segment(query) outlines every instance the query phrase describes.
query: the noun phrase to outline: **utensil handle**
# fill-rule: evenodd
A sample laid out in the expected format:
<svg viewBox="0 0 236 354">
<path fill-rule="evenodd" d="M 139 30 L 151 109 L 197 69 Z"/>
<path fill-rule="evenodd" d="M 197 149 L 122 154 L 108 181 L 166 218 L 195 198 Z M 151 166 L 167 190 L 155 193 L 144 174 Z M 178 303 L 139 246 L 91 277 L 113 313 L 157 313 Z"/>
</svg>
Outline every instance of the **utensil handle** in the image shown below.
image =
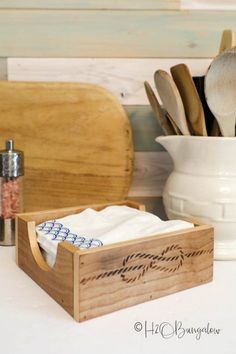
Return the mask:
<svg viewBox="0 0 236 354">
<path fill-rule="evenodd" d="M 228 30 L 224 30 L 222 34 L 221 41 L 219 49 L 219 54 L 220 54 L 226 50 L 232 48 L 234 45 L 235 47 L 235 41 L 234 34 L 232 30 L 226 29 Z"/>
</svg>

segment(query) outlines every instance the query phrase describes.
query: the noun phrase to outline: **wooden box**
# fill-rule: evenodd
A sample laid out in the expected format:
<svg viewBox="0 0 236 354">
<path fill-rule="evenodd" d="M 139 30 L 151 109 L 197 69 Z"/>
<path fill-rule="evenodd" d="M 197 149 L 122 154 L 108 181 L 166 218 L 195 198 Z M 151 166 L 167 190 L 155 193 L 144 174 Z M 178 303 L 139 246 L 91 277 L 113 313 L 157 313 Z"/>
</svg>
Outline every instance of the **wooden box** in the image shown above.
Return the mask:
<svg viewBox="0 0 236 354">
<path fill-rule="evenodd" d="M 42 257 L 36 238 L 35 225 L 47 220 L 81 212 L 87 206 L 21 214 L 17 215 L 17 262 L 19 266 L 72 316 L 78 321 L 84 321 L 123 308 L 211 281 L 213 274 L 213 228 L 209 226 L 196 224 L 193 229 L 132 240 L 87 250 L 81 250 L 65 242 L 59 244 L 56 262 L 53 268 L 49 267 Z M 98 211 L 109 205 L 126 205 L 139 209 L 144 209 L 142 205 L 129 201 L 116 203 L 90 206 Z"/>
</svg>

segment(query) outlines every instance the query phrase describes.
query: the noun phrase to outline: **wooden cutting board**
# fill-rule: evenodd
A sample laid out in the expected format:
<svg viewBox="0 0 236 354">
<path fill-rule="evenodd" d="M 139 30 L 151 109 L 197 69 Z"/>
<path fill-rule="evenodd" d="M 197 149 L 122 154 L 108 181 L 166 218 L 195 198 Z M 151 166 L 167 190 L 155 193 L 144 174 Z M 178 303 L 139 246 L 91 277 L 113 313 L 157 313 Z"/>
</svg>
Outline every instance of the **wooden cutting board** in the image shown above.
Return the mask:
<svg viewBox="0 0 236 354">
<path fill-rule="evenodd" d="M 30 211 L 64 207 L 83 204 L 107 202 L 126 199 L 131 181 L 133 166 L 133 150 L 131 128 L 126 114 L 122 107 L 111 93 L 100 87 L 89 84 L 67 83 L 9 82 L 1 81 L 0 86 L 0 146 L 4 148 L 6 138 L 14 139 L 16 149 L 24 150 L 25 158 L 24 201 L 25 211 Z"/>
</svg>

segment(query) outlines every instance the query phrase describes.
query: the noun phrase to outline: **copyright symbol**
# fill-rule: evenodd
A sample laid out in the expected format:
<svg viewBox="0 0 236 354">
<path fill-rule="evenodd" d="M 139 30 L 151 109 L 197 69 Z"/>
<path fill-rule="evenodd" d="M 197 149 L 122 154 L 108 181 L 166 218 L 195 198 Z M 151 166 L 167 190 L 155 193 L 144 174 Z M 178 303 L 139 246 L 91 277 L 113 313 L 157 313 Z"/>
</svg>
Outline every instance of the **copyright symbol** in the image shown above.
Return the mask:
<svg viewBox="0 0 236 354">
<path fill-rule="evenodd" d="M 143 327 L 142 323 L 140 322 L 136 322 L 134 325 L 134 330 L 137 332 L 141 332 Z"/>
</svg>

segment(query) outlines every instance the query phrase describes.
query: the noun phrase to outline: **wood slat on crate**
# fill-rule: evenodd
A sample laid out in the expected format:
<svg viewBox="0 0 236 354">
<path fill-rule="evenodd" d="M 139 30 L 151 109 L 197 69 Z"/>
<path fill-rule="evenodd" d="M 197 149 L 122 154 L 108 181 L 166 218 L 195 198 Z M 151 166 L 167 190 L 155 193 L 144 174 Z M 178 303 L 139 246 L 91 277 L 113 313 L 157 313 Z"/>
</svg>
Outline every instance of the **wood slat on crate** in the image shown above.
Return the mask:
<svg viewBox="0 0 236 354">
<path fill-rule="evenodd" d="M 235 11 L 226 11 L 222 13 L 217 11 L 206 12 L 196 11 L 131 10 L 127 11 L 117 10 L 108 10 L 104 11 L 92 10 L 0 10 L 0 41 L 1 45 L 0 56 L 7 57 L 119 57 L 141 58 L 168 57 L 174 58 L 179 57 L 213 57 L 217 51 L 222 30 L 227 27 L 236 30 Z"/>
<path fill-rule="evenodd" d="M 16 260 L 19 267 L 21 268 L 31 277 L 56 301 L 71 315 L 73 316 L 74 311 L 73 304 L 73 287 L 74 283 L 73 274 L 73 261 L 74 263 L 73 255 L 76 250 L 71 244 L 64 243 L 58 247 L 57 263 L 52 270 L 45 262 L 39 249 L 35 232 L 35 223 L 31 222 L 27 223 L 21 219 L 17 223 L 16 252 Z M 28 252 L 30 248 L 33 252 Z M 35 269 L 37 269 L 37 274 L 35 273 Z M 31 236 L 24 237 L 29 234 Z"/>
<path fill-rule="evenodd" d="M 80 258 L 79 262 L 79 275 L 75 279 L 79 284 L 79 295 L 78 299 L 79 305 L 79 311 L 74 314 L 77 321 L 83 321 L 89 319 L 123 308 L 157 298 L 185 289 L 208 282 L 212 280 L 212 268 L 213 246 L 212 228 L 201 226 L 199 230 L 178 232 L 140 240 L 136 240 L 136 244 L 126 242 L 121 245 L 114 245 L 105 249 L 100 249 L 99 252 L 94 251 L 89 254 L 75 254 L 75 258 Z"/>
</svg>

